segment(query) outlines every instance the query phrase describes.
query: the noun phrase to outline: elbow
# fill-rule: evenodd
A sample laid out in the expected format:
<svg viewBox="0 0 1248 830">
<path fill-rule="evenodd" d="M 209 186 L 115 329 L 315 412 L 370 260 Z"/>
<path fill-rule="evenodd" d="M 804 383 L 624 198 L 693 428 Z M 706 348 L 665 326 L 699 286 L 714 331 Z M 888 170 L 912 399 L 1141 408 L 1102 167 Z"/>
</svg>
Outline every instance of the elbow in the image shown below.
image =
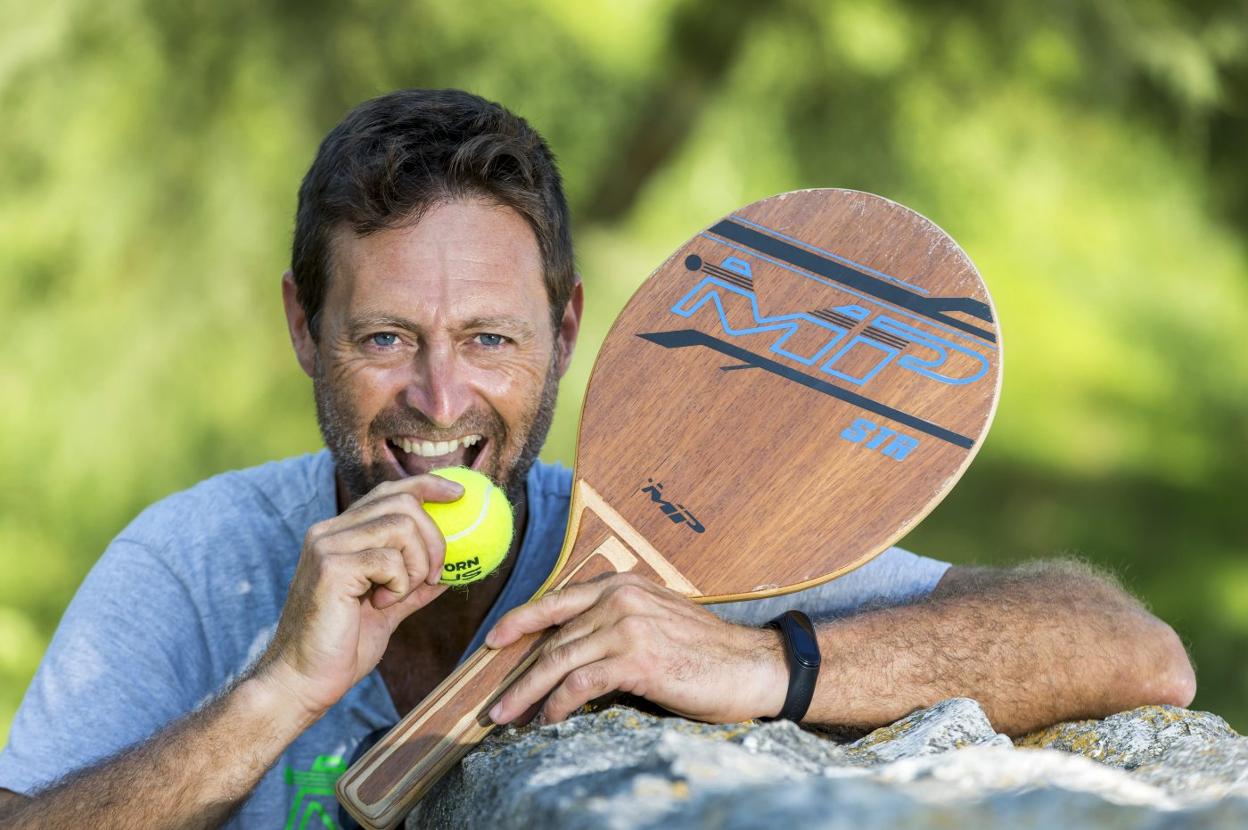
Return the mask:
<svg viewBox="0 0 1248 830">
<path fill-rule="evenodd" d="M 1094 582 L 1103 589 L 1100 601 L 1103 606 L 1116 607 L 1112 627 L 1120 636 L 1110 639 L 1125 659 L 1119 666 L 1128 674 L 1118 676 L 1126 683 L 1116 688 L 1123 696 L 1119 703 L 1132 703 L 1126 708 L 1163 704 L 1186 708 L 1193 702 L 1197 689 L 1196 675 L 1183 641 L 1172 627 L 1146 610 L 1114 583 L 1101 579 Z"/>
<path fill-rule="evenodd" d="M 1149 698 L 1148 703 L 1165 704 L 1186 708 L 1191 704 L 1195 696 L 1197 686 L 1195 672 L 1183 643 L 1175 631 L 1166 623 L 1153 619 L 1149 634 L 1153 648 L 1149 649 L 1151 659 L 1145 686 Z"/>
</svg>

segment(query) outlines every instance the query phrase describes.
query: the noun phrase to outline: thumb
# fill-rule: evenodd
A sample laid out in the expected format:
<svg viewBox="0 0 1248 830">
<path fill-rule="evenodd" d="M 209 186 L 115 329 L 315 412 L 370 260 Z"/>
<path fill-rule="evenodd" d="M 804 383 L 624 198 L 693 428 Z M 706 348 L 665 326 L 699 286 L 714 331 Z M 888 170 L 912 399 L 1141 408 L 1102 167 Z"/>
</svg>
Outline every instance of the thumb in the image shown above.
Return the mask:
<svg viewBox="0 0 1248 830">
<path fill-rule="evenodd" d="M 426 583 L 420 583 L 407 596 L 391 605 L 380 610 L 393 630 L 407 617 L 411 614 L 427 605 L 443 593 L 449 586 L 442 584 L 430 585 Z"/>
</svg>

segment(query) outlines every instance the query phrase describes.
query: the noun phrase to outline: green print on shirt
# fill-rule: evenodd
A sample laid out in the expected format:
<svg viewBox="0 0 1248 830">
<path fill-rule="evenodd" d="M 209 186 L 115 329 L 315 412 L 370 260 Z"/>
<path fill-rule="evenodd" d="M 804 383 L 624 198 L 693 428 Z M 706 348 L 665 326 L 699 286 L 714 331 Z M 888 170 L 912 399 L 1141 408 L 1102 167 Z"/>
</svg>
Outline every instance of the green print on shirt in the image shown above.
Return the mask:
<svg viewBox="0 0 1248 830">
<path fill-rule="evenodd" d="M 309 771 L 298 771 L 288 768 L 284 772 L 286 783 L 297 787 L 284 830 L 304 830 L 310 826 L 334 830 L 339 830 L 336 820 L 337 810 L 334 788 L 337 780 L 348 767 L 340 756 L 318 756 Z M 327 796 L 332 801 L 328 807 L 315 799 Z M 319 824 L 312 821 L 318 819 Z"/>
</svg>

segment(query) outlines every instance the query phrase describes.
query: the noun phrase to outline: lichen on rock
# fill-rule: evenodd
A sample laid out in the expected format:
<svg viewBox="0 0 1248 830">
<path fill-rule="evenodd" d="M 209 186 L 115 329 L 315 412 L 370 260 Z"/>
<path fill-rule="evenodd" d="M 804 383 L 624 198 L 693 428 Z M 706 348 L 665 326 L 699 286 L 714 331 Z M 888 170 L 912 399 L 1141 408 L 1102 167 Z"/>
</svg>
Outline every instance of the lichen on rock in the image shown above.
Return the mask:
<svg viewBox="0 0 1248 830">
<path fill-rule="evenodd" d="M 901 827 L 1137 828 L 1248 827 L 1248 743 L 1217 716 L 1169 707 L 1145 707 L 1098 721 L 1063 723 L 1013 742 L 995 731 L 977 702 L 953 697 L 852 741 L 837 741 L 787 722 L 711 725 L 615 707 L 547 726 L 501 729 L 471 753 L 426 797 L 408 819 L 408 827 L 570 828 L 649 829 L 791 827 L 871 829 Z"/>
<path fill-rule="evenodd" d="M 1199 712 L 1168 705 L 1152 705 L 1113 715 L 1102 720 L 1085 720 L 1062 723 L 1023 737 L 1016 742 L 1019 747 L 1050 748 L 1082 755 L 1107 764 L 1131 770 L 1162 757 L 1172 747 L 1189 738 L 1212 742 L 1241 737 L 1221 717 L 1207 712 Z"/>
</svg>

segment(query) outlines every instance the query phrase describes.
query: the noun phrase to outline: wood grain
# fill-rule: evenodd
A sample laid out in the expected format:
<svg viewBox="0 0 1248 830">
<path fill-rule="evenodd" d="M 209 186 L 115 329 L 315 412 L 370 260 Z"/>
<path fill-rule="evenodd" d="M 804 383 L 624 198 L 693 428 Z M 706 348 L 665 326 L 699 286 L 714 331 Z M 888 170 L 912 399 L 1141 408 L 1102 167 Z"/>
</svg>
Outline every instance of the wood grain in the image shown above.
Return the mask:
<svg viewBox="0 0 1248 830">
<path fill-rule="evenodd" d="M 595 363 L 582 411 L 569 528 L 559 562 L 538 593 L 623 569 L 642 573 L 702 603 L 776 595 L 813 585 L 858 567 L 899 539 L 936 505 L 970 463 L 990 425 L 1000 391 L 1001 343 L 991 298 L 967 255 L 934 224 L 895 202 L 852 190 L 808 190 L 772 197 L 735 212 L 686 243 L 643 284 L 612 327 Z M 393 827 L 433 783 L 493 728 L 484 714 L 503 689 L 535 660 L 542 641 L 537 635 L 504 650 L 479 650 L 338 781 L 338 798 L 365 827 Z"/>
</svg>

